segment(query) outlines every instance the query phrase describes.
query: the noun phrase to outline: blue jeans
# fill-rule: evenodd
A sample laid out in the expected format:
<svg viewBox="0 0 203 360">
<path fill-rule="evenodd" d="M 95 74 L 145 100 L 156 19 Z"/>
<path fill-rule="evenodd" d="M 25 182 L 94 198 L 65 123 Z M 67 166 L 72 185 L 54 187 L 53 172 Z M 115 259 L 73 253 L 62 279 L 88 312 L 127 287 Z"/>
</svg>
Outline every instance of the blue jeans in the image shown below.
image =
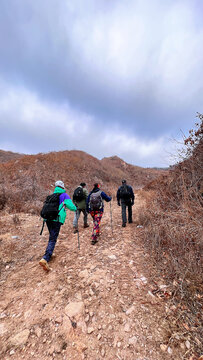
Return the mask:
<svg viewBox="0 0 203 360">
<path fill-rule="evenodd" d="M 55 247 L 58 235 L 59 235 L 61 225 L 63 225 L 59 222 L 53 221 L 48 221 L 46 222 L 49 232 L 49 239 L 47 247 L 45 253 L 43 257 L 47 262 L 49 262 Z"/>
</svg>

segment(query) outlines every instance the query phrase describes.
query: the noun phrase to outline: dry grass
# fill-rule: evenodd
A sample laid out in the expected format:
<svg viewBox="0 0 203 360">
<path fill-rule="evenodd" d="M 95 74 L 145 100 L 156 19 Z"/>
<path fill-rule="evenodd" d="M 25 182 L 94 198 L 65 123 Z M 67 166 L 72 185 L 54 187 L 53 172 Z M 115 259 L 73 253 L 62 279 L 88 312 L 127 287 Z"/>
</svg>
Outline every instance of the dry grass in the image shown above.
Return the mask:
<svg viewBox="0 0 203 360">
<path fill-rule="evenodd" d="M 126 163 L 122 160 L 116 157 L 99 160 L 81 151 L 63 151 L 61 152 L 52 152 L 47 154 L 27 155 L 20 157 L 19 159 L 0 164 L 0 210 L 4 209 L 11 212 L 27 212 L 35 214 L 39 213 L 45 198 L 53 189 L 52 185 L 59 179 L 63 180 L 66 186 L 68 194 L 72 196 L 75 187 L 83 181 L 85 181 L 89 190 L 91 190 L 95 182 L 99 182 L 105 192 L 110 193 L 115 198 L 117 189 L 124 177 L 134 188 L 143 186 L 147 182 L 156 178 L 165 171 L 153 169 L 144 169 Z"/>
<path fill-rule="evenodd" d="M 186 152 L 186 159 L 180 163 L 172 170 L 167 178 L 162 178 L 148 185 L 145 189 L 150 195 L 146 199 L 146 203 L 139 215 L 137 222 L 144 226 L 142 231 L 144 242 L 162 277 L 164 277 L 171 290 L 171 300 L 175 306 L 179 305 L 177 314 L 179 321 L 174 320 L 180 333 L 184 327 L 191 335 L 191 349 L 187 352 L 187 356 L 195 352 L 200 356 L 203 349 L 201 346 L 203 334 L 202 310 L 203 288 L 203 260 L 202 256 L 203 252 L 203 226 L 202 222 L 203 216 L 203 178 L 202 174 L 203 164 L 203 145 L 202 141 L 203 127 L 201 122 L 200 127 L 201 131 L 197 133 L 199 141 L 194 141 Z M 151 198 L 153 193 L 153 201 Z"/>
</svg>

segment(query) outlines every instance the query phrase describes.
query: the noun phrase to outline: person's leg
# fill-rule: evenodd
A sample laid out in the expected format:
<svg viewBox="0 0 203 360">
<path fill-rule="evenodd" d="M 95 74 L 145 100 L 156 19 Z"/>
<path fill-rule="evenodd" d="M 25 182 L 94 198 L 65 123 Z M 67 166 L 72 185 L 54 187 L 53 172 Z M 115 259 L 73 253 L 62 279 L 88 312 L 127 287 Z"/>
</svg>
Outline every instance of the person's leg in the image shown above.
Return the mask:
<svg viewBox="0 0 203 360">
<path fill-rule="evenodd" d="M 93 218 L 93 225 L 92 240 L 92 244 L 96 243 L 97 242 L 97 238 L 99 235 L 100 226 L 101 220 L 103 213 L 104 212 L 91 212 L 91 214 Z"/>
<path fill-rule="evenodd" d="M 95 231 L 96 239 L 100 234 L 100 229 L 101 221 L 103 213 L 104 212 L 97 212 L 96 216 L 95 217 Z"/>
<path fill-rule="evenodd" d="M 94 233 L 95 227 L 95 212 L 94 211 L 90 211 L 92 212 L 90 213 L 92 217 L 93 221 L 93 226 L 92 237 L 92 241 L 96 240 L 95 239 Z"/>
<path fill-rule="evenodd" d="M 44 255 L 43 258 L 44 259 L 48 262 L 49 262 L 55 247 L 57 239 L 58 236 L 60 231 L 61 223 L 53 221 L 47 221 L 47 225 L 49 232 L 49 241 Z"/>
<path fill-rule="evenodd" d="M 126 217 L 126 205 L 125 201 L 121 201 L 122 215 L 122 226 L 125 227 L 126 225 L 126 220 L 127 222 Z"/>
<path fill-rule="evenodd" d="M 89 226 L 87 222 L 87 217 L 88 215 L 86 209 L 82 209 L 82 211 L 84 215 L 84 228 L 89 227 Z"/>
<path fill-rule="evenodd" d="M 128 222 L 131 223 L 132 223 L 132 206 L 130 203 L 128 206 Z"/>
<path fill-rule="evenodd" d="M 78 208 L 75 212 L 74 216 L 73 225 L 73 226 L 76 232 L 78 229 L 78 222 L 80 215 L 81 210 L 79 209 Z"/>
</svg>

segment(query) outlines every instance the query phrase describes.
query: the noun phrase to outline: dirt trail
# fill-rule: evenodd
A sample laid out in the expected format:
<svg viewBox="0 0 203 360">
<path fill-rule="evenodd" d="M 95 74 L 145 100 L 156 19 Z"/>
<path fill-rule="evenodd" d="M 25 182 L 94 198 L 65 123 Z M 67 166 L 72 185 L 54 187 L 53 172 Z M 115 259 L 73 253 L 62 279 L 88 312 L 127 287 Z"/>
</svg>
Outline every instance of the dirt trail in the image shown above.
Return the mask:
<svg viewBox="0 0 203 360">
<path fill-rule="evenodd" d="M 114 201 L 112 205 L 113 213 L 113 235 L 111 227 L 109 204 L 105 204 L 105 213 L 102 220 L 101 233 L 98 244 L 91 246 L 92 221 L 89 217 L 90 228 L 84 229 L 80 218 L 80 251 L 77 247 L 77 234 L 73 235 L 72 227 L 73 213 L 68 212 L 68 220 L 62 228 L 55 250 L 55 255 L 50 263 L 52 271 L 45 273 L 38 263 L 44 252 L 47 243 L 48 233 L 46 229 L 40 238 L 41 219 L 32 215 L 18 214 L 20 224 L 15 225 L 16 218 L 11 215 L 6 215 L 1 218 L 1 226 L 0 247 L 1 251 L 0 332 L 0 359 L 37 359 L 98 360 L 102 359 L 111 360 L 141 360 L 182 359 L 180 351 L 167 346 L 169 335 L 166 321 L 165 304 L 164 300 L 155 296 L 151 292 L 154 286 L 150 279 L 150 275 L 153 270 L 150 260 L 150 256 L 145 252 L 139 235 L 141 230 L 134 224 L 128 224 L 126 228 L 121 228 L 121 220 L 120 209 Z M 137 197 L 133 211 L 134 219 L 140 204 Z M 157 279 L 157 283 L 164 285 L 163 281 Z"/>
</svg>

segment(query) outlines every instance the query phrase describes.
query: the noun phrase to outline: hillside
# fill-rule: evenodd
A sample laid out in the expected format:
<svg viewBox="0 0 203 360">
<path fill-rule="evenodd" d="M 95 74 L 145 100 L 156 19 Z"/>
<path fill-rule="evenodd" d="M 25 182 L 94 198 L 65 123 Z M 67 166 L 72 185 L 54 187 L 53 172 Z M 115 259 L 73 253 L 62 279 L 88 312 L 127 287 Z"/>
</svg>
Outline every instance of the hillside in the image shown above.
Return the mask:
<svg viewBox="0 0 203 360">
<path fill-rule="evenodd" d="M 144 168 L 137 166 L 129 164 L 124 161 L 118 157 L 116 156 L 112 156 L 114 157 L 104 158 L 101 161 L 102 165 L 111 172 L 112 179 L 119 187 L 120 183 L 120 179 L 126 178 L 129 183 L 132 184 L 133 188 L 136 189 L 142 188 L 145 185 L 162 174 L 167 174 L 167 170 L 161 170 L 149 168 Z"/>
<path fill-rule="evenodd" d="M 190 130 L 188 138 L 185 138 L 185 147 L 181 153 L 181 161 L 169 171 L 167 178 L 161 177 L 152 181 L 143 190 L 149 198 L 148 202 L 139 215 L 139 222 L 143 227 L 143 241 L 147 252 L 150 252 L 152 261 L 165 279 L 167 284 L 172 288 L 173 296 L 171 304 L 176 310 L 176 316 L 174 316 L 174 322 L 178 324 L 177 334 L 181 342 L 186 334 L 190 345 L 186 354 L 191 354 L 195 349 L 196 353 L 196 357 L 190 357 L 190 359 L 195 359 L 203 353 L 203 316 L 202 312 L 203 304 L 203 203 L 203 115 L 198 115 L 200 122 L 196 124 L 196 129 Z"/>
<path fill-rule="evenodd" d="M 80 249 L 78 249 L 78 240 L 72 229 L 73 213 L 68 211 L 67 220 L 61 230 L 55 250 L 55 255 L 50 263 L 52 270 L 46 274 L 38 263 L 45 249 L 48 237 L 46 226 L 42 236 L 40 236 L 41 221 L 36 215 L 26 214 L 5 215 L 1 217 L 0 258 L 1 281 L 0 298 L 0 359 L 28 360 L 33 359 L 49 360 L 53 359 L 60 360 L 121 360 L 133 360 L 137 359 L 158 360 L 182 359 L 186 350 L 181 341 L 177 345 L 169 341 L 176 336 L 176 327 L 168 321 L 169 312 L 176 313 L 168 301 L 170 290 L 166 285 L 165 279 L 156 273 L 149 256 L 145 251 L 141 234 L 142 228 L 137 227 L 136 220 L 140 211 L 140 207 L 144 199 L 136 195 L 133 210 L 133 224 L 128 224 L 125 229 L 121 227 L 121 218 L 120 209 L 115 201 L 112 202 L 113 224 L 113 233 L 111 228 L 109 204 L 105 203 L 105 210 L 101 226 L 101 234 L 98 244 L 91 246 L 92 219 L 88 216 L 89 228 L 84 229 L 81 218 L 79 222 Z"/>
<path fill-rule="evenodd" d="M 9 151 L 0 150 L 0 163 L 6 163 L 6 162 L 18 159 L 26 155 L 22 154 L 16 153 Z"/>
<path fill-rule="evenodd" d="M 0 306 L 0 354 L 2 359 L 83 360 L 145 359 L 150 360 L 202 360 L 202 288 L 202 169 L 202 142 L 199 142 L 189 157 L 169 172 L 156 169 L 145 169 L 128 164 L 115 156 L 99 160 L 83 152 L 77 151 L 67 151 L 55 153 L 31 155 L 0 164 L 1 184 L 1 195 L 0 202 L 3 206 L 0 222 L 0 269 L 1 273 Z M 50 263 L 51 271 L 47 274 L 38 264 L 44 252 L 48 238 L 46 225 L 42 236 L 39 235 L 42 221 L 38 215 L 44 197 L 51 189 L 56 179 L 61 178 L 66 184 L 70 194 L 78 183 L 85 180 L 90 190 L 95 181 L 100 182 L 105 190 L 113 195 L 111 206 L 106 203 L 101 225 L 101 235 L 97 244 L 91 246 L 92 218 L 88 216 L 89 228 L 83 229 L 82 217 L 79 221 L 80 250 L 78 246 L 78 237 L 73 232 L 73 213 L 68 211 L 67 221 L 61 229 L 53 257 Z M 124 228 L 121 225 L 121 211 L 115 199 L 116 188 L 124 177 L 135 188 L 135 203 L 133 207 L 133 223 Z"/>
<path fill-rule="evenodd" d="M 46 154 L 26 155 L 16 160 L 12 160 L 5 163 L 0 164 L 0 185 L 3 198 L 0 204 L 5 200 L 5 205 L 12 211 L 17 211 L 21 210 L 37 212 L 42 202 L 57 179 L 62 179 L 66 185 L 69 194 L 72 195 L 74 188 L 82 181 L 86 182 L 88 189 L 91 189 L 95 182 L 99 182 L 106 191 L 110 192 L 115 196 L 117 188 L 121 184 L 121 180 L 124 178 L 132 185 L 134 189 L 141 188 L 151 180 L 155 179 L 162 173 L 167 173 L 165 170 L 146 169 L 128 164 L 117 157 L 104 158 L 100 160 L 84 152 L 74 150 L 70 151 L 54 152 Z"/>
</svg>

